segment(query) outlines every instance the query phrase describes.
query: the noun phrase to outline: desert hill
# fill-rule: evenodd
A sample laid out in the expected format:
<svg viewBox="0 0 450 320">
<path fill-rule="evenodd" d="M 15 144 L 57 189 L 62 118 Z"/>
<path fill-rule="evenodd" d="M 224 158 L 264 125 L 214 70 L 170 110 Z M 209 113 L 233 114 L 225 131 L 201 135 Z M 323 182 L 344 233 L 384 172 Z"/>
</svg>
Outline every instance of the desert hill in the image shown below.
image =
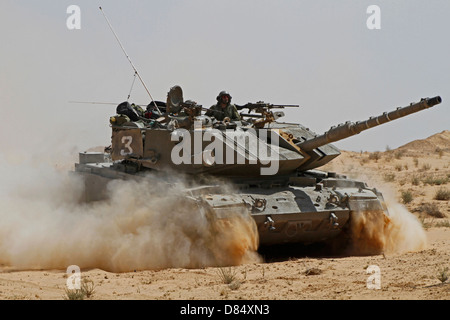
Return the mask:
<svg viewBox="0 0 450 320">
<path fill-rule="evenodd" d="M 398 150 L 408 152 L 416 152 L 414 153 L 423 152 L 433 152 L 437 151 L 438 152 L 441 150 L 446 152 L 450 152 L 450 130 L 446 130 L 435 134 L 425 139 L 416 140 L 408 143 L 398 148 Z"/>
</svg>

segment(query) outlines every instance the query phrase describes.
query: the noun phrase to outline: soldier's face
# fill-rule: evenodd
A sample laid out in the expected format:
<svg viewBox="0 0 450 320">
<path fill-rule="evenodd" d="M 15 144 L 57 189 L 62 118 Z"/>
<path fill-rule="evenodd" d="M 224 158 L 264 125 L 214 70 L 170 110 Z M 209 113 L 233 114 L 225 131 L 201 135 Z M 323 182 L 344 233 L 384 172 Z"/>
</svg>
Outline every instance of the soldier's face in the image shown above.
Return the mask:
<svg viewBox="0 0 450 320">
<path fill-rule="evenodd" d="M 221 102 L 224 104 L 228 104 L 229 100 L 229 99 L 228 95 L 223 95 L 221 98 Z"/>
</svg>

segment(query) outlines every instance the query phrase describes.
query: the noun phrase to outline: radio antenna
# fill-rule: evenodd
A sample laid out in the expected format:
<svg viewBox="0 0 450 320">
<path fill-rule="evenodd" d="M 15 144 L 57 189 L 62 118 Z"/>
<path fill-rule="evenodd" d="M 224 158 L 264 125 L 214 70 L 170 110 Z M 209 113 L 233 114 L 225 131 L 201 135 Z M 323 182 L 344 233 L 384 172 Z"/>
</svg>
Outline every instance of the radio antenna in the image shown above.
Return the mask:
<svg viewBox="0 0 450 320">
<path fill-rule="evenodd" d="M 140 75 L 138 71 L 131 60 L 129 56 L 125 50 L 122 44 L 114 30 L 109 20 L 105 14 L 101 6 L 99 8 L 101 11 L 111 30 L 120 46 L 123 52 L 130 63 L 137 76 L 147 92 L 151 99 L 154 105 L 160 114 L 162 114 L 152 96 L 143 80 Z"/>
</svg>

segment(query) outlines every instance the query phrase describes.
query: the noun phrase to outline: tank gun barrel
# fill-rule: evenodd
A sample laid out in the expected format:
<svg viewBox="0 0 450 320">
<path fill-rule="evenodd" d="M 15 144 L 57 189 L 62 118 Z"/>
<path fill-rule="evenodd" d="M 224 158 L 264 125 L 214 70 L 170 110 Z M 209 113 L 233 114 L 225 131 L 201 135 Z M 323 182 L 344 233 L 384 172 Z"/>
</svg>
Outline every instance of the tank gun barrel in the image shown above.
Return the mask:
<svg viewBox="0 0 450 320">
<path fill-rule="evenodd" d="M 302 150 L 308 151 L 327 144 L 341 140 L 360 133 L 360 132 L 368 129 L 388 122 L 434 106 L 442 102 L 440 95 L 432 98 L 422 98 L 420 102 L 412 103 L 408 106 L 404 107 L 400 107 L 390 112 L 386 112 L 379 116 L 370 118 L 364 121 L 359 121 L 355 123 L 349 122 L 332 128 L 321 135 L 297 144 Z"/>
</svg>

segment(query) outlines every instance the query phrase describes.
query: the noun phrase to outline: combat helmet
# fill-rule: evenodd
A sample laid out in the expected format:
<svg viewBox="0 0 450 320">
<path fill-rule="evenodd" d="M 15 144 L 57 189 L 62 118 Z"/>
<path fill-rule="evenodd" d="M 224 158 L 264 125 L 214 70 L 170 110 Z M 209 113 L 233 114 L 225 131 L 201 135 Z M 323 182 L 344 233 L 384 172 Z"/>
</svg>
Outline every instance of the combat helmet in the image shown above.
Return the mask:
<svg viewBox="0 0 450 320">
<path fill-rule="evenodd" d="M 227 95 L 229 97 L 229 101 L 230 103 L 232 98 L 231 95 L 226 91 L 221 91 L 217 97 L 216 98 L 217 101 L 220 101 L 221 97 L 225 95 Z"/>
</svg>

